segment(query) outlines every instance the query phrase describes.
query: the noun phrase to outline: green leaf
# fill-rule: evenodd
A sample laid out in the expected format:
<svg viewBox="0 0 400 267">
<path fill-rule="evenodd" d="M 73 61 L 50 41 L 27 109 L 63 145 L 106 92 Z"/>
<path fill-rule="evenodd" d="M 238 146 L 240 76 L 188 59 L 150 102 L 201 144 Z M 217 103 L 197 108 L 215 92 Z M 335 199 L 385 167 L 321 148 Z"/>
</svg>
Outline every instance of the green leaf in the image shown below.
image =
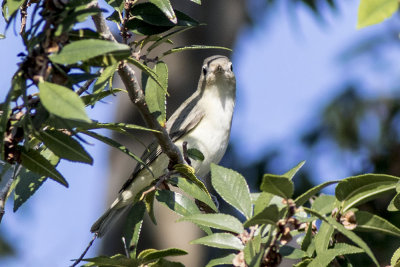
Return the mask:
<svg viewBox="0 0 400 267">
<path fill-rule="evenodd" d="M 355 176 L 347 178 L 341 181 L 337 186 L 335 192 L 337 199 L 342 202 L 343 212 L 345 212 L 351 208 L 376 198 L 382 195 L 387 194 L 394 191 L 399 178 L 394 176 L 387 175 L 381 174 L 365 174 L 363 175 Z"/>
<path fill-rule="evenodd" d="M 167 89 L 165 81 L 160 81 L 157 74 L 150 68 L 139 61 L 135 59 L 131 58 L 130 57 L 127 61 L 140 69 L 147 75 L 152 79 L 167 93 Z"/>
<path fill-rule="evenodd" d="M 213 164 L 211 164 L 211 181 L 214 188 L 218 193 L 224 200 L 235 208 L 244 215 L 247 219 L 251 217 L 252 213 L 252 206 L 250 194 L 248 186 L 244 177 L 235 171 Z"/>
<path fill-rule="evenodd" d="M 129 130 L 143 130 L 145 131 L 160 132 L 155 130 L 141 126 L 132 124 L 122 123 L 106 123 L 92 122 L 91 124 L 87 124 L 80 126 L 78 130 L 104 129 L 107 129 L 115 131 L 121 133 L 126 134 L 128 129 Z"/>
<path fill-rule="evenodd" d="M 179 28 L 176 30 L 166 34 L 164 36 L 160 37 L 151 45 L 147 48 L 147 52 L 149 52 L 160 45 L 167 42 L 171 44 L 172 44 L 172 41 L 168 38 L 170 38 L 185 31 L 196 27 L 194 26 L 189 26 L 187 27 Z"/>
<path fill-rule="evenodd" d="M 5 39 L 5 35 L 4 34 L 0 34 L 0 39 Z"/>
<path fill-rule="evenodd" d="M 74 139 L 70 136 L 59 131 L 51 130 L 48 130 L 40 132 L 40 138 L 49 149 L 55 153 L 58 157 L 66 159 L 72 161 L 76 161 L 91 164 L 93 163 L 93 159 L 85 150 L 80 144 L 79 142 Z"/>
<path fill-rule="evenodd" d="M 266 192 L 285 198 L 289 199 L 293 195 L 294 189 L 294 185 L 293 183 L 289 178 L 278 175 L 268 174 L 264 174 L 262 182 L 260 188 L 262 191 Z"/>
<path fill-rule="evenodd" d="M 260 235 L 256 235 L 253 239 L 248 240 L 248 241 L 245 245 L 245 247 L 243 251 L 244 253 L 244 258 L 248 266 L 259 266 L 259 264 L 257 265 L 252 264 L 253 260 L 257 258 L 257 254 L 261 253 L 260 252 L 261 246 L 261 237 Z"/>
<path fill-rule="evenodd" d="M 295 175 L 305 163 L 305 161 L 302 161 L 299 163 L 293 168 L 281 176 L 289 177 L 287 178 L 292 179 Z"/>
<path fill-rule="evenodd" d="M 375 264 L 376 266 L 380 266 L 373 254 L 371 250 L 365 242 L 358 236 L 353 232 L 347 229 L 341 224 L 339 223 L 334 219 L 330 217 L 325 217 L 317 212 L 311 209 L 304 207 L 303 208 L 306 212 L 319 218 L 319 219 L 324 221 L 330 224 L 333 228 L 341 233 L 352 241 L 365 251 Z"/>
<path fill-rule="evenodd" d="M 160 58 L 161 58 L 174 53 L 179 52 L 190 50 L 194 50 L 211 49 L 215 49 L 226 50 L 232 52 L 232 49 L 224 47 L 219 46 L 215 46 L 197 45 L 192 45 L 190 46 L 176 47 L 164 52 Z"/>
<path fill-rule="evenodd" d="M 190 244 L 199 244 L 218 248 L 227 249 L 242 250 L 244 247 L 240 239 L 233 235 L 228 233 L 216 233 L 191 241 Z"/>
<path fill-rule="evenodd" d="M 142 3 L 136 5 L 130 10 L 132 17 L 139 21 L 143 22 L 152 27 L 159 26 L 154 28 L 161 27 L 165 29 L 170 29 L 175 26 L 186 27 L 192 27 L 200 24 L 195 20 L 189 16 L 177 10 L 170 10 L 176 15 L 174 23 L 166 16 L 164 14 L 157 6 L 151 3 Z M 131 29 L 131 25 L 128 21 L 127 27 Z"/>
<path fill-rule="evenodd" d="M 178 214 L 182 216 L 189 216 L 193 214 L 200 214 L 201 212 L 200 211 L 194 202 L 185 196 L 177 192 L 174 192 L 166 190 L 160 190 L 156 192 L 156 199 L 170 209 Z M 210 229 L 207 227 L 199 227 L 203 230 L 208 234 L 212 233 Z"/>
<path fill-rule="evenodd" d="M 355 215 L 357 226 L 354 231 L 376 232 L 378 232 L 389 235 L 400 237 L 400 228 L 397 227 L 385 219 L 377 215 L 364 211 L 357 211 L 356 210 Z"/>
<path fill-rule="evenodd" d="M 392 259 L 391 257 L 390 265 L 394 267 L 399 267 L 395 264 L 398 264 L 400 261 L 400 246 L 393 254 Z"/>
<path fill-rule="evenodd" d="M 173 169 L 177 170 L 177 171 L 196 185 L 201 189 L 211 198 L 211 196 L 208 191 L 206 187 L 203 182 L 196 177 L 194 168 L 186 164 L 175 164 L 173 167 Z"/>
<path fill-rule="evenodd" d="M 217 212 L 218 212 L 218 210 L 213 201 L 207 193 L 197 185 L 191 181 L 186 178 L 180 177 L 175 177 L 171 179 L 170 178 L 171 183 L 183 190 L 186 194 L 198 200 L 199 200 L 207 205 L 212 209 Z"/>
<path fill-rule="evenodd" d="M 312 223 L 310 223 L 307 229 L 306 235 L 304 237 L 301 243 L 301 250 L 302 250 L 308 253 L 306 254 L 312 255 L 312 254 L 315 249 L 315 243 L 313 243 L 314 239 L 313 238 L 312 227 Z"/>
<path fill-rule="evenodd" d="M 390 203 L 388 207 L 388 211 L 399 211 L 400 209 L 400 193 L 397 193 L 393 198 Z"/>
<path fill-rule="evenodd" d="M 7 12 L 7 19 L 13 15 L 18 9 L 19 11 L 20 6 L 26 1 L 24 0 L 7 0 L 6 3 L 3 2 L 4 5 L 5 3 L 8 9 Z"/>
<path fill-rule="evenodd" d="M 199 5 L 201 5 L 201 0 L 191 0 L 191 2 L 193 2 Z"/>
<path fill-rule="evenodd" d="M 111 90 L 107 90 L 99 92 L 94 94 L 90 94 L 82 96 L 81 97 L 81 98 L 86 106 L 94 104 L 93 103 L 92 99 L 101 100 L 106 97 L 111 95 L 115 95 L 116 93 L 123 92 L 127 93 L 127 91 L 123 89 L 118 88 L 114 88 Z"/>
<path fill-rule="evenodd" d="M 335 248 L 327 250 L 324 251 L 318 254 L 317 255 L 308 266 L 309 267 L 314 267 L 329 266 L 329 264 L 336 256 L 340 256 L 350 254 L 356 254 L 365 252 L 361 249 L 357 247 L 343 243 L 339 243 L 335 245 Z"/>
<path fill-rule="evenodd" d="M 177 24 L 177 18 L 169 0 L 148 0 L 152 3 L 158 7 L 173 24 Z"/>
<path fill-rule="evenodd" d="M 340 182 L 341 181 L 337 180 L 335 181 L 331 181 L 325 182 L 310 189 L 309 190 L 298 197 L 296 198 L 295 202 L 297 206 L 300 206 L 307 202 L 310 198 L 316 194 L 324 188 L 330 185 Z"/>
<path fill-rule="evenodd" d="M 284 246 L 279 249 L 279 253 L 284 257 L 290 259 L 299 259 L 307 257 L 308 255 L 307 253 L 299 249 L 289 246 Z"/>
<path fill-rule="evenodd" d="M 32 149 L 28 150 L 22 149 L 21 154 L 21 164 L 26 168 L 36 173 L 50 178 L 54 180 L 67 187 L 68 187 L 68 184 L 64 177 L 60 174 L 49 160 L 48 160 L 37 151 Z"/>
<path fill-rule="evenodd" d="M 65 46 L 58 54 L 54 54 L 49 57 L 51 61 L 56 63 L 63 64 L 71 64 L 76 63 L 80 61 L 84 61 L 95 57 L 100 56 L 107 54 L 116 54 L 121 55 L 124 57 L 130 57 L 130 48 L 128 45 L 115 42 L 102 40 L 92 39 L 87 39 L 85 40 L 76 41 Z"/>
<path fill-rule="evenodd" d="M 264 210 L 269 204 L 274 196 L 275 195 L 265 192 L 261 192 L 255 202 L 253 200 L 254 204 L 254 214 L 257 214 Z"/>
<path fill-rule="evenodd" d="M 145 194 L 143 201 L 145 204 L 147 212 L 150 218 L 154 224 L 155 225 L 157 225 L 157 222 L 155 217 L 154 208 L 155 191 L 148 192 L 150 193 Z"/>
<path fill-rule="evenodd" d="M 133 250 L 130 254 L 131 257 L 134 258 L 136 257 L 136 251 L 143 222 L 143 218 L 145 214 L 145 207 L 144 202 L 140 201 L 136 203 L 133 206 L 130 210 L 126 218 L 123 235 L 129 247 L 129 248 L 133 248 Z"/>
<path fill-rule="evenodd" d="M 107 0 L 106 2 L 112 7 L 116 10 L 120 12 L 122 12 L 124 8 L 124 0 Z"/>
<path fill-rule="evenodd" d="M 47 177 L 38 174 L 30 171 L 22 167 L 16 180 L 16 184 L 14 192 L 14 204 L 13 211 L 16 212 L 19 208 L 23 204 L 37 191 L 47 178 Z M 46 159 L 54 166 L 58 165 L 59 159 L 53 152 L 48 149 L 45 149 L 39 153 Z"/>
<path fill-rule="evenodd" d="M 152 249 L 148 249 L 144 250 L 138 255 L 138 259 L 139 259 L 141 264 L 146 264 L 155 260 L 166 257 L 171 256 L 178 256 L 187 255 L 188 253 L 184 250 L 183 250 L 176 248 L 170 248 L 168 249 L 160 250 Z"/>
<path fill-rule="evenodd" d="M 145 100 L 149 110 L 157 120 L 161 126 L 165 127 L 166 117 L 166 92 L 165 90 L 168 86 L 168 69 L 167 65 L 163 62 L 159 61 L 154 67 L 153 71 L 157 76 L 159 82 L 161 86 L 156 83 L 155 80 L 151 79 L 147 81 L 145 89 Z"/>
<path fill-rule="evenodd" d="M 195 148 L 191 148 L 187 150 L 187 153 L 189 157 L 195 160 L 199 161 L 203 161 L 205 158 L 202 152 L 199 150 Z"/>
<path fill-rule="evenodd" d="M 358 18 L 357 27 L 358 29 L 379 23 L 392 16 L 398 9 L 399 4 L 397 0 L 361 0 L 358 11 Z"/>
<path fill-rule="evenodd" d="M 320 213 L 323 214 L 331 213 L 334 208 L 334 205 L 336 200 L 335 196 L 329 195 L 321 195 L 315 199 L 312 204 L 312 209 L 315 210 Z"/>
<path fill-rule="evenodd" d="M 323 221 L 317 233 L 314 238 L 317 255 L 327 250 L 330 243 L 331 236 L 332 236 L 334 232 L 334 228 L 328 224 L 329 223 Z"/>
<path fill-rule="evenodd" d="M 126 147 L 114 140 L 105 136 L 103 136 L 97 133 L 90 131 L 81 130 L 80 132 L 81 132 L 98 140 L 121 151 L 122 152 L 134 159 L 147 168 L 148 168 L 146 164 L 142 161 L 140 157 L 137 156 L 128 150 L 128 148 Z"/>
<path fill-rule="evenodd" d="M 216 229 L 223 230 L 239 234 L 243 233 L 244 229 L 241 222 L 233 216 L 219 213 L 220 214 L 196 214 L 184 217 L 178 221 L 189 221 L 196 224 L 205 226 L 210 227 Z"/>
<path fill-rule="evenodd" d="M 211 267 L 219 265 L 228 264 L 232 264 L 233 260 L 234 259 L 236 255 L 234 253 L 230 253 L 230 254 L 217 258 L 210 260 L 205 267 Z"/>
<path fill-rule="evenodd" d="M 249 227 L 253 225 L 260 224 L 268 224 L 275 225 L 279 219 L 279 211 L 277 206 L 275 205 L 271 205 L 267 207 L 262 211 L 258 213 L 254 216 L 244 223 L 244 227 Z"/>
<path fill-rule="evenodd" d="M 88 258 L 82 260 L 91 263 L 84 266 L 109 266 L 118 267 L 135 266 L 139 266 L 139 264 L 137 260 L 128 258 L 126 256 L 119 254 L 110 257 L 106 256 L 101 256 L 93 258 Z"/>
<path fill-rule="evenodd" d="M 84 103 L 76 93 L 70 89 L 66 87 L 56 84 L 48 82 L 39 82 L 39 88 L 40 92 L 39 95 L 41 102 L 47 111 L 59 117 L 66 119 L 74 120 L 86 122 L 91 122 L 86 113 Z"/>
<path fill-rule="evenodd" d="M 107 85 L 108 83 L 110 88 L 112 87 L 111 81 L 118 67 L 118 63 L 116 63 L 104 68 L 104 69 L 100 76 L 96 81 L 93 87 L 93 90 L 92 99 L 90 99 L 88 104 L 93 105 L 99 100 L 99 95 Z"/>
</svg>

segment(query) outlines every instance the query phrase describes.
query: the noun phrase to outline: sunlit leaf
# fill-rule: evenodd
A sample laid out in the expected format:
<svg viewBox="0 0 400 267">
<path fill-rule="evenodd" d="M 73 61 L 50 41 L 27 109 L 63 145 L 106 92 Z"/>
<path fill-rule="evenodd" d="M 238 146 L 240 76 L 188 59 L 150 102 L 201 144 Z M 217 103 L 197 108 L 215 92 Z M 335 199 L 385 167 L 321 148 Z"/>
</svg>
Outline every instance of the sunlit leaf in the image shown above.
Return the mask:
<svg viewBox="0 0 400 267">
<path fill-rule="evenodd" d="M 218 258 L 215 258 L 209 261 L 205 267 L 210 267 L 217 266 L 225 264 L 229 265 L 232 264 L 233 260 L 234 259 L 236 255 L 232 253 L 229 254 Z"/>
<path fill-rule="evenodd" d="M 287 178 L 292 179 L 295 175 L 301 168 L 305 163 L 305 161 L 302 161 L 299 163 L 293 168 L 281 176 L 289 177 Z"/>
<path fill-rule="evenodd" d="M 262 182 L 260 188 L 262 191 L 266 192 L 285 198 L 291 198 L 293 194 L 294 190 L 294 184 L 289 178 L 278 175 L 269 174 L 265 174 L 263 177 Z"/>
<path fill-rule="evenodd" d="M 240 221 L 234 217 L 230 215 L 224 214 L 218 213 L 220 214 L 196 214 L 188 216 L 183 217 L 178 221 L 189 221 L 196 224 L 205 226 L 216 229 L 223 230 L 239 234 L 243 233 L 244 229 Z"/>
<path fill-rule="evenodd" d="M 94 39 L 87 39 L 73 42 L 65 46 L 58 54 L 54 54 L 49 57 L 51 60 L 53 62 L 61 64 L 72 64 L 77 62 L 82 61 L 102 55 L 106 54 L 111 53 L 119 54 L 124 56 L 129 57 L 130 53 L 130 48 L 128 45 L 110 41 Z"/>
<path fill-rule="evenodd" d="M 147 249 L 142 251 L 138 256 L 138 261 L 139 259 L 141 264 L 145 264 L 155 260 L 158 259 L 170 256 L 178 256 L 187 255 L 188 253 L 184 250 L 183 250 L 176 248 L 170 248 L 168 249 L 161 250 L 151 249 Z"/>
<path fill-rule="evenodd" d="M 40 91 L 39 96 L 44 107 L 51 113 L 57 116 L 62 118 L 80 121 L 87 122 L 91 122 L 87 115 L 85 110 L 85 106 L 83 102 L 80 98 L 75 92 L 68 88 L 60 85 L 48 82 L 39 82 L 39 89 Z"/>
<path fill-rule="evenodd" d="M 194 244 L 199 244 L 218 248 L 227 249 L 242 250 L 244 247 L 240 239 L 233 235 L 228 233 L 215 233 L 192 241 L 189 243 Z"/>
<path fill-rule="evenodd" d="M 357 28 L 361 28 L 375 24 L 379 23 L 390 17 L 398 10 L 399 4 L 397 0 L 361 0 L 358 11 L 358 17 Z"/>
<path fill-rule="evenodd" d="M 310 198 L 316 194 L 324 188 L 328 186 L 339 182 L 339 180 L 335 181 L 331 181 L 325 182 L 310 189 L 298 197 L 296 198 L 295 202 L 297 206 L 300 206 L 307 202 Z"/>
<path fill-rule="evenodd" d="M 307 267 L 315 267 L 328 266 L 329 264 L 335 257 L 344 255 L 353 254 L 364 253 L 364 251 L 360 248 L 344 243 L 337 243 L 339 244 L 335 244 L 335 247 L 321 252 L 311 261 Z"/>
<path fill-rule="evenodd" d="M 195 50 L 212 49 L 217 49 L 231 51 L 231 52 L 233 51 L 229 48 L 218 46 L 197 45 L 196 45 L 190 45 L 192 46 L 177 47 L 164 52 L 160 58 L 174 53 L 179 52 L 190 50 Z"/>
<path fill-rule="evenodd" d="M 252 214 L 252 205 L 248 186 L 244 177 L 235 171 L 213 164 L 211 166 L 211 181 L 214 188 L 223 199 L 228 203 L 234 207 L 244 215 L 248 218 L 250 218 Z"/>
<path fill-rule="evenodd" d="M 128 246 L 134 250 L 130 253 L 132 258 L 135 258 L 136 254 L 136 250 L 143 222 L 143 218 L 145 214 L 145 206 L 143 202 L 139 201 L 131 208 L 126 218 L 126 219 L 124 227 L 124 232 L 123 236 L 124 236 Z"/>
<path fill-rule="evenodd" d="M 166 117 L 166 92 L 165 90 L 168 86 L 168 67 L 164 62 L 160 61 L 154 67 L 154 71 L 161 86 L 160 86 L 152 79 L 148 80 L 146 84 L 145 93 L 145 100 L 149 110 L 157 120 L 161 126 L 165 127 Z"/>
<path fill-rule="evenodd" d="M 85 265 L 85 267 L 88 266 L 113 266 L 117 267 L 128 266 L 139 266 L 139 262 L 135 259 L 128 258 L 124 255 L 118 254 L 110 257 L 106 256 L 101 256 L 93 258 L 86 258 L 82 260 L 90 263 Z"/>
<path fill-rule="evenodd" d="M 364 211 L 356 211 L 355 214 L 356 221 L 357 227 L 353 230 L 355 231 L 378 232 L 389 235 L 394 235 L 392 236 L 400 237 L 400 228 L 397 227 L 390 222 L 383 218 L 377 215 Z"/>
<path fill-rule="evenodd" d="M 268 206 L 262 211 L 258 213 L 244 223 L 244 227 L 249 227 L 253 225 L 260 224 L 268 224 L 275 225 L 276 223 L 279 219 L 279 211 L 277 206 L 275 205 L 272 205 Z"/>
</svg>

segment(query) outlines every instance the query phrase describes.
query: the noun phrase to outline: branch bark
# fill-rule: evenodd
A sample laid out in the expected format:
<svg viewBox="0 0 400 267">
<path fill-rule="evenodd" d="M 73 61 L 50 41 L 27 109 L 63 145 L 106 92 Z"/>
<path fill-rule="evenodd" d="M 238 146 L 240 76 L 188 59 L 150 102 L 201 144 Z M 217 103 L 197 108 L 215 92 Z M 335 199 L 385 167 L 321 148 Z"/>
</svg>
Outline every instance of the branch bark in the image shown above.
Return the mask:
<svg viewBox="0 0 400 267">
<path fill-rule="evenodd" d="M 160 125 L 150 112 L 145 101 L 143 90 L 141 89 L 134 71 L 126 62 L 121 62 L 118 72 L 125 86 L 131 100 L 138 108 L 141 115 L 149 128 L 159 131 L 159 133 L 153 132 L 164 153 L 167 155 L 173 164 L 183 164 L 185 163 L 182 155 L 177 146 L 172 142 L 166 129 Z M 101 12 L 92 16 L 92 19 L 98 32 L 107 40 L 118 42 L 112 34 Z M 99 7 L 98 2 L 94 0 L 90 5 L 93 7 Z"/>
</svg>

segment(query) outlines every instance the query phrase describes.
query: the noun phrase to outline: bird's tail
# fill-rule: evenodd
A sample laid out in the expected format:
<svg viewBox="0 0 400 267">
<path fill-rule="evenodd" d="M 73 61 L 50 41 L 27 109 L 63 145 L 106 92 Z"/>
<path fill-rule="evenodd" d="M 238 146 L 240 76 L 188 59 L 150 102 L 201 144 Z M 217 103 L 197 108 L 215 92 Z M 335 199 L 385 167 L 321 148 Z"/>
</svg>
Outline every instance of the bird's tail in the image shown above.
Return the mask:
<svg viewBox="0 0 400 267">
<path fill-rule="evenodd" d="M 96 233 L 98 237 L 101 237 L 105 234 L 112 224 L 116 222 L 124 213 L 130 206 L 130 205 L 127 206 L 119 208 L 115 207 L 115 206 L 110 208 L 92 225 L 91 230 L 92 233 Z"/>
</svg>

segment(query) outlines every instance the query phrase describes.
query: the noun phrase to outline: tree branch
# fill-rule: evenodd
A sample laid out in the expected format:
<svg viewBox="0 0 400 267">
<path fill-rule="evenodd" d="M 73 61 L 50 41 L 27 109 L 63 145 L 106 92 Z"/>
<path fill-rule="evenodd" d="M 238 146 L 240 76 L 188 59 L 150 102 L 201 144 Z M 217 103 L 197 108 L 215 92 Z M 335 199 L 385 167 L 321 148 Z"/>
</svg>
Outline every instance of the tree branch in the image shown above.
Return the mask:
<svg viewBox="0 0 400 267">
<path fill-rule="evenodd" d="M 168 156 L 172 163 L 177 164 L 177 163 L 184 164 L 184 160 L 182 155 L 177 146 L 171 140 L 165 128 L 160 125 L 150 112 L 145 101 L 143 90 L 141 89 L 134 71 L 126 62 L 121 62 L 118 72 L 125 86 L 131 100 L 138 108 L 141 115 L 149 128 L 159 131 L 159 133 L 153 132 L 164 153 Z M 92 16 L 93 21 L 97 30 L 105 39 L 116 42 L 117 41 L 112 34 L 101 12 Z M 93 7 L 99 7 L 97 1 L 93 1 L 90 5 Z"/>
</svg>

